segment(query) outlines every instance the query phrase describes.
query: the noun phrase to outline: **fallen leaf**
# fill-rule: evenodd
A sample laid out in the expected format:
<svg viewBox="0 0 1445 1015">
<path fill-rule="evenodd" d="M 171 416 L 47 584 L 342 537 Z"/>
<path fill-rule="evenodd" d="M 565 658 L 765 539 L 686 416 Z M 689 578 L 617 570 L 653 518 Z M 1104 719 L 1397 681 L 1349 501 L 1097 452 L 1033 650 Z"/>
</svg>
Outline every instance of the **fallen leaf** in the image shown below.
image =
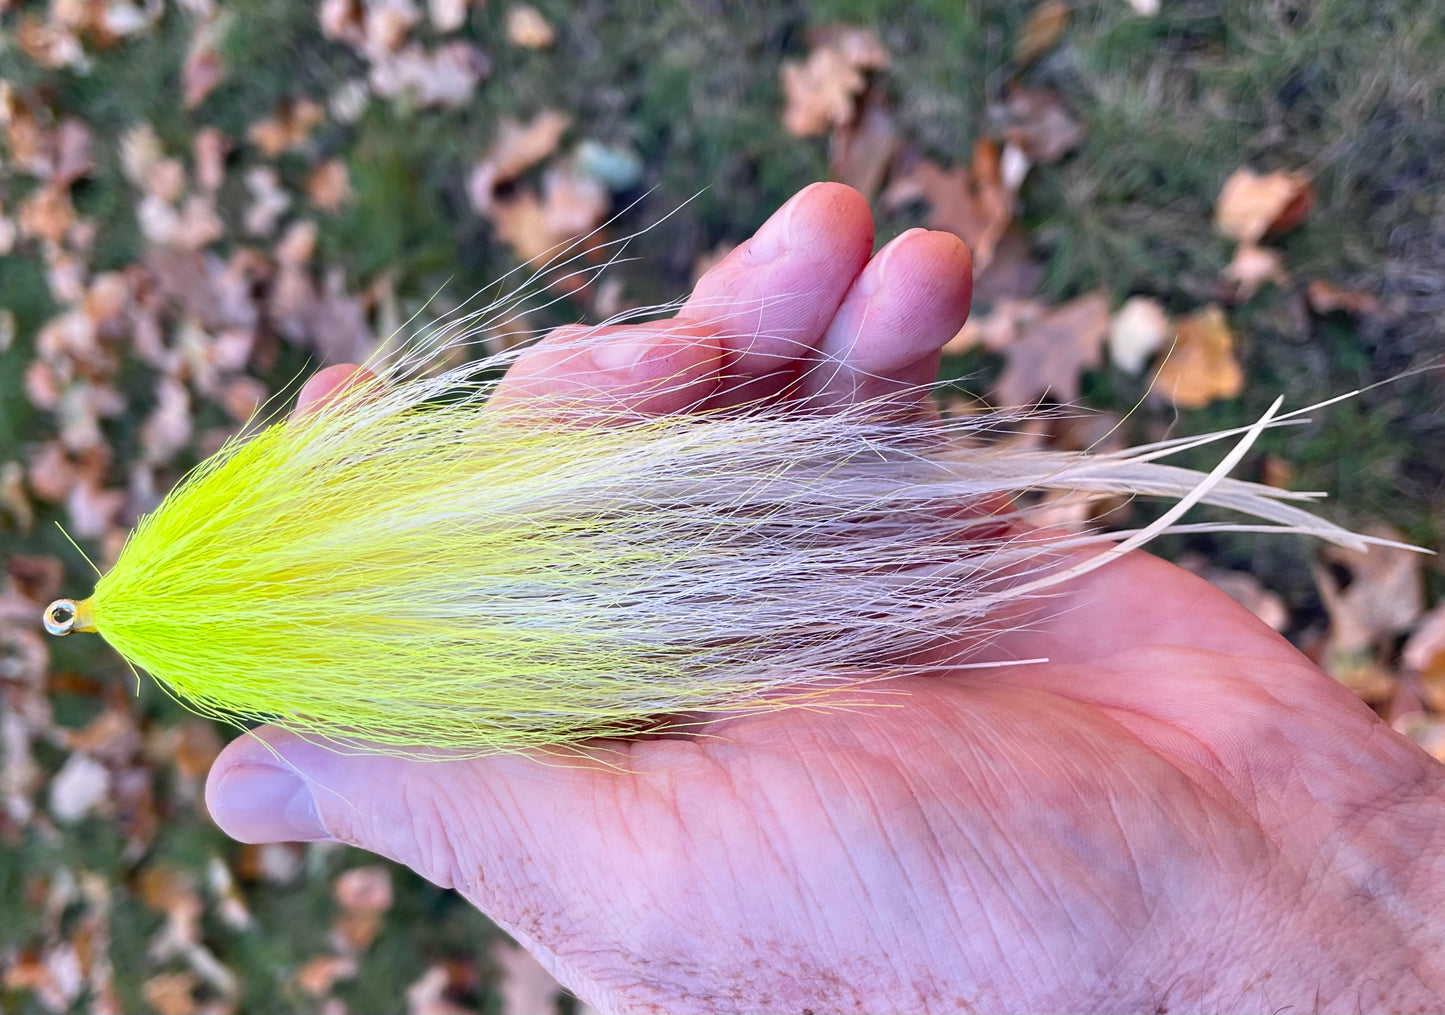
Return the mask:
<svg viewBox="0 0 1445 1015">
<path fill-rule="evenodd" d="M 1050 309 L 1045 304 L 1033 299 L 1018 299 L 1006 298 L 996 302 L 987 312 L 972 314 L 959 331 L 941 350 L 946 354 L 960 354 L 978 344 L 993 352 L 1000 352 L 1015 342 L 1026 328 L 1030 327 Z"/>
<path fill-rule="evenodd" d="M 505 30 L 508 41 L 523 48 L 542 49 L 550 47 L 555 42 L 555 31 L 539 11 L 529 4 L 513 4 L 507 9 L 505 20 Z"/>
<path fill-rule="evenodd" d="M 785 100 L 783 123 L 788 132 L 800 137 L 821 134 L 851 122 L 854 117 L 856 100 L 867 85 L 867 73 L 888 66 L 887 53 L 875 35 L 867 29 L 849 27 L 836 30 L 812 50 L 805 62 L 785 61 L 781 68 L 781 82 Z"/>
<path fill-rule="evenodd" d="M 1330 620 L 1329 654 L 1333 657 L 1370 653 L 1384 641 L 1409 629 L 1424 612 L 1422 581 L 1423 555 L 1404 548 L 1374 545 L 1358 550 L 1330 545 L 1321 554 L 1326 566 L 1315 567 L 1315 579 Z M 1369 525 L 1364 534 L 1392 540 L 1401 540 L 1401 534 L 1385 526 Z"/>
<path fill-rule="evenodd" d="M 294 978 L 302 990 L 314 997 L 319 997 L 329 993 L 338 982 L 349 980 L 355 977 L 359 967 L 355 957 L 349 956 L 321 955 L 308 960 L 297 971 Z"/>
<path fill-rule="evenodd" d="M 389 869 L 378 864 L 350 868 L 337 877 L 333 893 L 337 903 L 344 909 L 367 912 L 383 912 L 390 908 L 394 897 Z"/>
<path fill-rule="evenodd" d="M 372 90 L 379 96 L 391 98 L 405 97 L 416 108 L 436 107 L 459 108 L 470 102 L 478 84 L 491 72 L 490 60 L 481 50 L 467 42 L 454 40 L 430 52 L 415 42 L 372 66 L 369 78 Z"/>
<path fill-rule="evenodd" d="M 162 1015 L 195 1015 L 199 1008 L 195 994 L 200 984 L 195 973 L 188 971 L 164 973 L 149 978 L 143 983 L 142 990 L 147 1004 Z"/>
<path fill-rule="evenodd" d="M 82 753 L 76 752 L 70 755 L 51 781 L 49 789 L 49 808 L 55 819 L 65 825 L 77 822 L 108 798 L 111 788 L 110 772 L 104 765 Z"/>
<path fill-rule="evenodd" d="M 196 109 L 205 99 L 224 78 L 226 69 L 217 46 L 217 21 L 213 20 L 198 21 L 192 36 L 181 71 L 183 104 L 186 109 Z"/>
<path fill-rule="evenodd" d="M 1234 355 L 1234 339 L 1222 309 L 1215 305 L 1210 305 L 1176 322 L 1175 342 L 1158 369 L 1153 386 L 1154 391 L 1178 407 L 1189 409 L 1201 408 L 1217 400 L 1236 397 L 1244 388 L 1244 373 Z"/>
<path fill-rule="evenodd" d="M 1049 164 L 1057 161 L 1080 143 L 1086 135 L 1085 129 L 1068 111 L 1057 93 L 1049 89 L 1033 88 L 1014 88 L 1003 104 L 990 109 L 990 118 L 999 134 L 1017 145 L 1036 164 Z"/>
<path fill-rule="evenodd" d="M 1015 225 L 1010 225 L 995 246 L 994 255 L 983 268 L 975 267 L 974 297 L 977 304 L 988 304 L 1003 299 L 1027 299 L 1036 296 L 1044 274 L 1044 265 L 1032 256 L 1028 237 Z"/>
<path fill-rule="evenodd" d="M 1219 233 L 1251 245 L 1268 235 L 1282 233 L 1300 224 L 1308 214 L 1313 202 L 1313 190 L 1308 176 L 1299 172 L 1274 172 L 1261 175 L 1245 168 L 1238 169 L 1225 181 L 1216 204 L 1215 225 Z"/>
<path fill-rule="evenodd" d="M 486 153 L 470 175 L 468 181 L 468 196 L 474 209 L 484 214 L 491 213 L 496 189 L 512 180 L 555 152 L 562 137 L 572 122 L 570 116 L 555 110 L 542 110 L 527 125 L 504 117 L 498 122 L 494 138 Z"/>
<path fill-rule="evenodd" d="M 427 968 L 423 975 L 407 987 L 406 994 L 408 1015 L 475 1015 L 474 1010 L 461 1005 L 446 996 L 451 986 L 452 977 L 446 965 L 436 964 Z M 539 1009 L 540 1013 L 548 1009 Z"/>
<path fill-rule="evenodd" d="M 274 158 L 286 151 L 303 145 L 313 129 L 324 120 L 324 107 L 309 99 L 303 98 L 285 103 L 271 116 L 254 123 L 247 131 L 247 139 L 257 146 L 266 157 Z"/>
<path fill-rule="evenodd" d="M 274 168 L 267 166 L 256 166 L 246 172 L 245 182 L 252 195 L 252 202 L 245 211 L 244 222 L 247 233 L 258 236 L 268 236 L 273 232 L 280 217 L 290 205 L 290 196 L 281 188 L 279 175 Z"/>
<path fill-rule="evenodd" d="M 238 868 L 240 875 L 248 880 L 281 885 L 294 884 L 302 873 L 305 865 L 303 847 L 295 843 L 268 843 L 257 845 L 245 845 L 241 847 Z"/>
<path fill-rule="evenodd" d="M 421 14 L 413 0 L 369 0 L 365 3 L 363 19 L 364 48 L 373 59 L 379 59 L 400 49 L 405 42 L 409 32 L 420 20 Z"/>
<path fill-rule="evenodd" d="M 1282 286 L 1288 284 L 1288 277 L 1281 253 L 1246 241 L 1239 245 L 1230 264 L 1222 271 L 1222 277 L 1231 287 L 1231 299 L 1236 302 L 1251 299 L 1266 281 Z"/>
<path fill-rule="evenodd" d="M 1401 658 L 1405 666 L 1417 673 L 1436 675 L 1445 682 L 1445 601 L 1419 619 L 1403 649 Z"/>
<path fill-rule="evenodd" d="M 34 508 L 25 489 L 23 465 L 16 461 L 8 461 L 0 465 L 0 509 L 4 510 L 13 521 L 16 529 L 23 535 L 28 535 L 33 528 L 35 516 Z"/>
<path fill-rule="evenodd" d="M 890 105 L 879 89 L 870 89 L 862 104 L 861 112 L 855 121 L 835 129 L 831 137 L 830 174 L 834 180 L 852 186 L 871 201 L 883 183 L 898 146 L 898 133 Z"/>
<path fill-rule="evenodd" d="M 364 29 L 361 6 L 358 0 L 321 0 L 318 9 L 318 18 L 322 34 L 326 38 L 345 42 L 359 48 L 364 44 Z"/>
<path fill-rule="evenodd" d="M 881 198 L 884 207 L 893 210 L 920 198 L 931 207 L 926 221 L 930 228 L 954 232 L 967 243 L 973 256 L 974 269 L 980 273 L 991 264 L 996 249 L 1012 221 L 1014 210 L 1014 194 L 1004 185 L 1000 153 L 996 144 L 987 138 L 975 143 L 971 166 L 945 170 L 931 161 L 921 161 L 912 170 L 895 178 Z"/>
<path fill-rule="evenodd" d="M 36 190 L 20 204 L 18 218 L 19 231 L 22 237 L 38 238 L 50 243 L 59 244 L 77 218 L 68 188 L 47 185 Z"/>
<path fill-rule="evenodd" d="M 3 983 L 7 990 L 31 990 L 46 1010 L 57 1013 L 69 1012 L 85 987 L 85 976 L 76 950 L 68 941 L 47 948 L 43 953 L 20 956 L 12 965 L 8 955 L 4 968 Z"/>
<path fill-rule="evenodd" d="M 81 121 L 73 117 L 66 117 L 59 124 L 54 135 L 55 165 L 49 181 L 53 186 L 68 187 L 82 177 L 90 174 L 94 167 L 91 132 Z"/>
<path fill-rule="evenodd" d="M 1025 22 L 1014 48 L 1014 62 L 1028 65 L 1053 46 L 1067 25 L 1071 8 L 1062 0 L 1045 0 L 1033 8 Z"/>
<path fill-rule="evenodd" d="M 1139 374 L 1149 359 L 1170 337 L 1171 329 L 1170 319 L 1158 301 L 1149 297 L 1135 296 L 1128 299 L 1110 321 L 1108 341 L 1111 361 L 1119 368 L 1130 374 Z"/>
<path fill-rule="evenodd" d="M 82 72 L 88 70 L 90 64 L 80 40 L 70 31 L 58 24 L 46 22 L 34 17 L 22 17 L 15 28 L 14 37 L 20 48 L 30 60 L 44 68 L 54 70 L 70 67 Z"/>
<path fill-rule="evenodd" d="M 556 1011 L 563 990 L 556 980 L 531 953 L 508 941 L 497 940 L 491 950 L 491 957 L 502 973 L 501 982 L 497 985 L 503 1015 L 534 1015 Z"/>
<path fill-rule="evenodd" d="M 1026 405 L 1045 395 L 1060 403 L 1071 402 L 1078 397 L 1082 371 L 1100 365 L 1110 322 L 1108 297 L 1102 293 L 1092 293 L 1051 309 L 1028 324 L 1014 341 L 1003 348 L 1006 363 L 995 389 L 997 403 L 1004 406 Z"/>
<path fill-rule="evenodd" d="M 1381 307 L 1379 299 L 1372 293 L 1366 291 L 1346 289 L 1324 280 L 1315 279 L 1309 282 L 1307 288 L 1307 297 L 1310 307 L 1315 313 L 1323 315 L 1335 312 L 1342 312 L 1352 315 L 1371 315 L 1380 313 Z"/>
<path fill-rule="evenodd" d="M 433 28 L 440 33 L 452 32 L 462 28 L 465 24 L 470 0 L 428 0 L 428 16 Z"/>
<path fill-rule="evenodd" d="M 335 211 L 348 201 L 352 195 L 347 164 L 339 159 L 332 159 L 318 166 L 309 176 L 306 185 L 307 196 L 312 204 L 325 211 Z"/>
</svg>

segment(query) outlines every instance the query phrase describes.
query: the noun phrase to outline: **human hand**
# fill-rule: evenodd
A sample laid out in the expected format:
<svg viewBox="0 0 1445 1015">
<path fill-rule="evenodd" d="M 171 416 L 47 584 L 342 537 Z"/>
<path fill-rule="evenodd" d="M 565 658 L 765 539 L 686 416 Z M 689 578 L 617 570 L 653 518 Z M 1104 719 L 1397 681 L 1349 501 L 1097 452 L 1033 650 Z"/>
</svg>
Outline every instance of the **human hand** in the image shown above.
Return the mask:
<svg viewBox="0 0 1445 1015">
<path fill-rule="evenodd" d="M 515 754 L 461 762 L 340 755 L 274 729 L 232 743 L 212 770 L 207 799 L 220 827 L 244 841 L 338 838 L 389 857 L 464 895 L 535 953 L 563 982 L 602 1010 L 1090 1010 L 1416 1008 L 1439 1006 L 1445 979 L 1435 918 L 1445 840 L 1441 769 L 1223 593 L 1172 566 L 1137 553 L 1054 590 L 1046 615 L 995 642 L 1000 659 L 1048 657 L 1049 663 L 898 679 L 898 707 L 789 711 L 716 721 L 703 736 L 605 744 L 594 766 Z M 865 202 L 847 188 L 820 184 L 805 190 L 703 280 L 675 323 L 619 328 L 616 345 L 644 355 L 631 366 L 598 360 L 590 372 L 563 335 L 521 359 L 497 397 L 525 399 L 581 385 L 665 412 L 709 398 L 793 397 L 840 401 L 904 390 L 933 378 L 940 347 L 960 326 L 969 305 L 968 251 L 950 234 L 910 231 L 871 258 L 872 228 Z M 352 372 L 335 367 L 309 382 L 301 401 L 314 404 Z M 808 371 L 813 349 L 849 370 Z M 661 396 L 646 381 L 688 377 Z"/>
</svg>

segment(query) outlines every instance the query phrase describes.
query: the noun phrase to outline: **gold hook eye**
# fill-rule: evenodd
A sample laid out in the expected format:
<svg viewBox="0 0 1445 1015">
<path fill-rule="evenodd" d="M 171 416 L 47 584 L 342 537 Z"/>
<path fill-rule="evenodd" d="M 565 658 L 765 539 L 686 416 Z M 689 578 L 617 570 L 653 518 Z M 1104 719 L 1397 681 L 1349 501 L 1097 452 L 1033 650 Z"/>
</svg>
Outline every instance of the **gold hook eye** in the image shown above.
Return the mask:
<svg viewBox="0 0 1445 1015">
<path fill-rule="evenodd" d="M 77 605 L 74 601 L 67 599 L 60 599 L 53 602 L 46 608 L 43 619 L 45 628 L 50 635 L 63 636 L 70 634 L 74 630 L 78 611 Z"/>
</svg>

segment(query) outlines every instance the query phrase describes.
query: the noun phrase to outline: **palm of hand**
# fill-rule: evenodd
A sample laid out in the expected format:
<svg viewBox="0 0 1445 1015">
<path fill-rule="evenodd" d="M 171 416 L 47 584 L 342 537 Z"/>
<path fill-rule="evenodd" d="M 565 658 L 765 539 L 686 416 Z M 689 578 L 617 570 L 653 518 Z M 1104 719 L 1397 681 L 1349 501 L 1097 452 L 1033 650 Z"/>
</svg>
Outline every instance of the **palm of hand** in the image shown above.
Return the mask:
<svg viewBox="0 0 1445 1015">
<path fill-rule="evenodd" d="M 762 715 L 713 723 L 701 737 L 599 745 L 597 766 L 517 757 L 429 763 L 330 754 L 272 732 L 269 747 L 238 740 L 216 764 L 209 795 L 220 824 L 247 839 L 333 836 L 388 855 L 461 892 L 535 951 L 572 987 L 604 1008 L 821 1010 L 1219 1007 L 1274 1007 L 1335 997 L 1360 985 L 1340 970 L 1312 978 L 1260 956 L 1362 939 L 1351 928 L 1367 895 L 1397 908 L 1410 886 L 1378 875 L 1401 867 L 1419 800 L 1440 788 L 1434 765 L 1223 594 L 1181 571 L 1137 554 L 1075 582 L 1027 627 L 998 639 L 999 659 L 1047 657 L 1051 662 L 892 682 L 887 707 Z M 639 371 L 694 372 L 702 394 L 721 372 L 747 372 L 747 357 L 717 338 L 718 293 L 757 313 L 752 293 L 808 291 L 754 330 L 844 355 L 858 369 L 806 397 L 859 397 L 928 379 L 967 308 L 966 251 L 942 234 L 909 233 L 872 258 L 866 207 L 840 188 L 813 188 L 790 203 L 781 251 L 766 229 L 699 286 L 710 323 L 645 333 L 663 346 L 628 375 L 588 377 L 585 384 L 624 392 Z M 507 398 L 574 384 L 544 347 L 514 370 Z M 308 779 L 299 797 L 276 790 L 275 750 Z M 1399 953 L 1398 926 L 1368 946 Z M 734 395 L 768 394 L 770 370 Z M 316 398 L 337 378 L 323 375 L 307 389 Z"/>
</svg>

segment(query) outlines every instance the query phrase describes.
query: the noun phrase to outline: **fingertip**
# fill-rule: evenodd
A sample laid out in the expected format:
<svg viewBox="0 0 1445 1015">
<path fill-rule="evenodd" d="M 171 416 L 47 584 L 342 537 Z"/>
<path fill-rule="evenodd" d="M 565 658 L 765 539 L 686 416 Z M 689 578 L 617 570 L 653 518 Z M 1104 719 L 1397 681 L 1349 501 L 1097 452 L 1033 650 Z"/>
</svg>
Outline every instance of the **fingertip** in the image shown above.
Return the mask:
<svg viewBox="0 0 1445 1015">
<path fill-rule="evenodd" d="M 354 364 L 337 364 L 323 368 L 305 382 L 298 395 L 293 417 L 320 409 L 333 402 L 347 391 L 360 385 L 376 381 L 376 375 L 365 367 Z"/>
</svg>

